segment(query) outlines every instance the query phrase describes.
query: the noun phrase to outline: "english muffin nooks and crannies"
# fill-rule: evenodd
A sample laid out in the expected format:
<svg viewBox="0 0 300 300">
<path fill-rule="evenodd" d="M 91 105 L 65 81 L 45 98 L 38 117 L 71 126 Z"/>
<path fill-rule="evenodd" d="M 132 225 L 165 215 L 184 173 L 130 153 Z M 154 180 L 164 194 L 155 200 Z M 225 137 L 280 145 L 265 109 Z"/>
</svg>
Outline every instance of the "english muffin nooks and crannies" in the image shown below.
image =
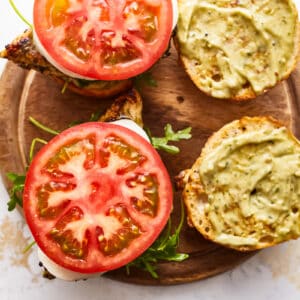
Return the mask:
<svg viewBox="0 0 300 300">
<path fill-rule="evenodd" d="M 299 27 L 297 10 L 293 2 L 289 0 L 242 0 L 238 1 L 224 0 L 179 0 L 179 16 L 177 28 L 176 44 L 182 62 L 189 76 L 200 90 L 209 95 L 219 98 L 226 98 L 236 100 L 244 100 L 253 98 L 274 86 L 280 81 L 288 77 L 295 67 L 299 51 Z"/>
<path fill-rule="evenodd" d="M 200 156 L 186 175 L 186 183 L 183 195 L 187 208 L 189 221 L 204 237 L 222 245 L 242 251 L 254 250 L 270 246 L 300 236 L 300 144 L 290 131 L 275 120 L 267 117 L 244 117 L 225 126 L 212 135 L 204 147 Z"/>
</svg>

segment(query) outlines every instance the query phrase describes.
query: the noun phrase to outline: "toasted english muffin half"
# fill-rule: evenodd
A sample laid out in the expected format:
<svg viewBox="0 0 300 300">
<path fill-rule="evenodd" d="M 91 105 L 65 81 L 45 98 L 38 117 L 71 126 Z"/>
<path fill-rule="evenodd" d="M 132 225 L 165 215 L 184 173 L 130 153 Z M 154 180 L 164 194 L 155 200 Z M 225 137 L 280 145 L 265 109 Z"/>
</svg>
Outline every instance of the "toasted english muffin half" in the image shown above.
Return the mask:
<svg viewBox="0 0 300 300">
<path fill-rule="evenodd" d="M 287 78 L 295 68 L 298 59 L 300 30 L 296 5 L 291 0 L 246 0 L 242 1 L 220 0 L 178 0 L 179 16 L 175 41 L 175 45 L 179 53 L 180 60 L 190 78 L 199 89 L 206 94 L 218 98 L 230 99 L 238 101 L 252 99 L 268 90 L 282 80 Z"/>
<path fill-rule="evenodd" d="M 206 238 L 221 245 L 241 251 L 248 251 L 264 248 L 291 239 L 300 237 L 300 143 L 287 128 L 271 117 L 245 117 L 240 120 L 234 121 L 225 126 L 211 136 L 203 148 L 200 156 L 185 176 L 185 184 L 183 198 L 187 208 L 189 223 L 193 226 Z"/>
</svg>

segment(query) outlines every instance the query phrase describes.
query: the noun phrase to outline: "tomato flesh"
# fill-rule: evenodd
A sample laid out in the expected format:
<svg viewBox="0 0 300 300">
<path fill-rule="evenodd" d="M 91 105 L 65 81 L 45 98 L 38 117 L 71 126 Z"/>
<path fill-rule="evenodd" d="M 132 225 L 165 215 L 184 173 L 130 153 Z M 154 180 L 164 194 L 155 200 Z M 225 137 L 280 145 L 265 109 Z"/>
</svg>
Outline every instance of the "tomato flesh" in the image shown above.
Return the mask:
<svg viewBox="0 0 300 300">
<path fill-rule="evenodd" d="M 93 79 L 106 80 L 121 80 L 136 76 L 148 69 L 159 59 L 167 48 L 171 36 L 173 21 L 172 0 L 166 0 L 84 0 L 36 0 L 34 4 L 34 24 L 35 32 L 44 49 L 57 64 L 67 70 L 76 74 Z"/>
<path fill-rule="evenodd" d="M 139 227 L 133 220 L 130 216 L 126 208 L 119 204 L 115 206 L 110 208 L 107 213 L 108 216 L 113 216 L 122 224 L 122 228 L 118 229 L 114 235 L 109 239 L 104 238 L 104 231 L 97 227 L 98 239 L 98 245 L 99 249 L 105 256 L 114 255 L 118 254 L 121 250 L 128 247 L 132 241 L 139 237 L 142 233 Z"/>
<path fill-rule="evenodd" d="M 79 241 L 73 236 L 72 231 L 67 229 L 67 224 L 81 220 L 83 216 L 83 213 L 81 209 L 77 207 L 72 207 L 69 211 L 65 213 L 63 217 L 57 222 L 55 226 L 48 234 L 48 238 L 54 240 L 59 245 L 62 252 L 66 255 L 72 258 L 77 259 L 86 259 L 88 252 L 88 231 L 81 242 Z"/>
<path fill-rule="evenodd" d="M 26 179 L 23 197 L 23 205 L 26 219 L 36 241 L 45 254 L 56 263 L 70 270 L 85 273 L 101 272 L 117 268 L 127 263 L 139 255 L 148 248 L 158 235 L 166 223 L 172 206 L 172 187 L 166 170 L 158 155 L 151 145 L 141 137 L 130 130 L 116 125 L 97 122 L 80 125 L 67 130 L 54 138 L 36 155 L 29 168 Z"/>
</svg>

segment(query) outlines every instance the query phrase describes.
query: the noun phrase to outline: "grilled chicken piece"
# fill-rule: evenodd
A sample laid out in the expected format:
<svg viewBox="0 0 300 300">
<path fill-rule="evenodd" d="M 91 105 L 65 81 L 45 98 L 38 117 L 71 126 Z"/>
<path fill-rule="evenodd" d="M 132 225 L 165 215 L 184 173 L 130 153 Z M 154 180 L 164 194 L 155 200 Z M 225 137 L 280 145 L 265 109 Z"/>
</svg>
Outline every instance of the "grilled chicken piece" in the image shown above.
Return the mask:
<svg viewBox="0 0 300 300">
<path fill-rule="evenodd" d="M 68 76 L 59 71 L 53 66 L 39 53 L 33 42 L 32 30 L 28 29 L 14 40 L 13 40 L 11 44 L 6 45 L 5 50 L 0 52 L 0 58 L 5 58 L 12 61 L 17 64 L 21 67 L 27 69 L 33 69 L 47 75 L 53 76 L 61 79 L 64 81 L 68 81 Z"/>
<path fill-rule="evenodd" d="M 136 123 L 143 128 L 142 111 L 142 99 L 140 95 L 136 89 L 131 89 L 117 98 L 115 100 L 111 106 L 105 113 L 105 114 L 100 117 L 99 121 L 105 122 L 109 122 L 124 118 L 128 118 L 132 120 Z"/>
<path fill-rule="evenodd" d="M 27 30 L 10 44 L 6 46 L 6 49 L 0 52 L 0 57 L 8 59 L 26 69 L 33 69 L 50 76 L 58 78 L 64 81 L 69 81 L 70 78 L 55 68 L 38 52 L 33 43 L 32 32 L 31 30 Z M 139 126 L 143 127 L 142 114 L 142 100 L 140 94 L 134 89 L 130 89 L 129 91 L 121 95 L 114 101 L 112 105 L 99 120 L 100 121 L 107 122 L 126 117 L 131 119 L 136 122 Z"/>
<path fill-rule="evenodd" d="M 26 69 L 32 69 L 42 73 L 53 78 L 61 84 L 63 85 L 67 82 L 67 88 L 79 94 L 86 96 L 95 96 L 101 98 L 105 98 L 115 96 L 129 89 L 132 85 L 132 80 L 110 81 L 94 80 L 92 81 L 76 79 L 68 76 L 58 70 L 43 57 L 36 48 L 34 44 L 32 30 L 28 29 L 9 44 L 5 48 L 4 50 L 0 52 L 0 58 L 4 58 L 9 60 Z"/>
</svg>

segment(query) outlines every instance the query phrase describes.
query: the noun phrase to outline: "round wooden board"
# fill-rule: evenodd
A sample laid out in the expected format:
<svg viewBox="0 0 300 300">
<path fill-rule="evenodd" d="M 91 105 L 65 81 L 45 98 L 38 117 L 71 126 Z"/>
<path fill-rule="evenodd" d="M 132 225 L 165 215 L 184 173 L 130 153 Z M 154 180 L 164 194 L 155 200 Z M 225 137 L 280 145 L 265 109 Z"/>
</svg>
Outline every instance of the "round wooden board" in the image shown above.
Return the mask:
<svg viewBox="0 0 300 300">
<path fill-rule="evenodd" d="M 296 120 L 299 115 L 298 102 L 300 71 L 296 70 L 288 81 L 283 82 L 263 96 L 249 102 L 237 103 L 210 98 L 197 90 L 182 69 L 178 67 L 176 54 L 172 51 L 170 57 L 161 60 L 153 69 L 153 75 L 158 83 L 157 87 L 145 87 L 142 91 L 144 102 L 144 109 L 143 114 L 145 126 L 149 128 L 154 136 L 159 136 L 163 134 L 163 128 L 168 122 L 176 129 L 192 126 L 193 139 L 179 143 L 180 154 L 173 156 L 163 153 L 160 153 L 173 179 L 181 170 L 191 167 L 208 137 L 226 123 L 243 116 L 270 115 L 279 119 L 291 128 L 299 138 L 300 132 Z M 27 72 L 9 62 L 0 80 L 0 107 L 1 111 L 0 120 L 1 127 L 0 142 L 0 162 L 2 178 L 9 189 L 9 185 L 4 174 L 11 171 L 23 174 L 28 156 L 30 144 L 34 136 L 50 140 L 51 136 L 42 132 L 28 122 L 28 117 L 32 116 L 44 124 L 56 130 L 63 130 L 74 120 L 88 120 L 92 112 L 103 111 L 111 104 L 112 100 L 101 100 L 81 97 L 70 92 L 61 93 L 61 87 L 55 82 L 33 71 Z M 159 279 L 155 280 L 148 274 L 138 270 L 132 269 L 130 275 L 126 274 L 124 269 L 118 269 L 105 275 L 117 280 L 141 284 L 161 284 L 165 285 L 189 282 L 208 277 L 230 269 L 249 258 L 254 253 L 241 253 L 221 247 L 203 239 L 199 233 L 185 224 L 180 237 L 179 251 L 189 253 L 190 258 L 182 263 L 164 262 L 158 264 Z M 180 192 L 175 192 L 172 220 L 174 226 L 178 225 L 180 214 Z"/>
</svg>

